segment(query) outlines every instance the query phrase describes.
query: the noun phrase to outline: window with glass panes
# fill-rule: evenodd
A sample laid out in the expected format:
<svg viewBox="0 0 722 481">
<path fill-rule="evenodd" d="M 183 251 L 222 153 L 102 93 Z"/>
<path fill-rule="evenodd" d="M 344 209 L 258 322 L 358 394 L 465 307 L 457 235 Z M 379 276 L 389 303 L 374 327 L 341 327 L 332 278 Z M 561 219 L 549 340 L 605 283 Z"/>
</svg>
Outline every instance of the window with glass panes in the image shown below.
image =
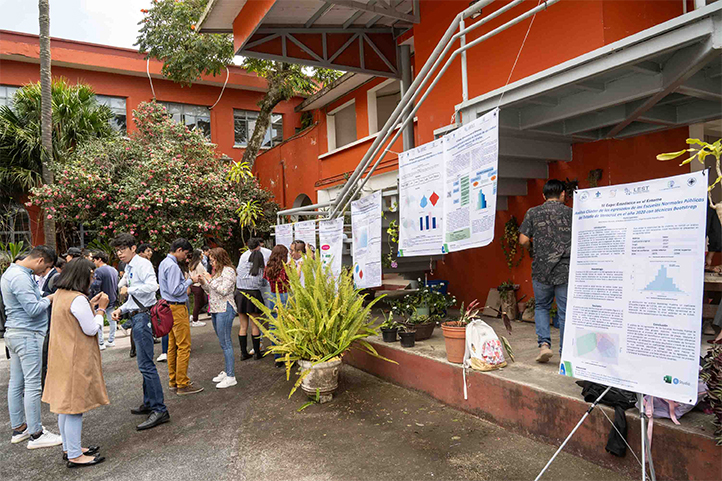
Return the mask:
<svg viewBox="0 0 722 481">
<path fill-rule="evenodd" d="M 110 122 L 112 128 L 116 131 L 124 135 L 126 134 L 127 128 L 127 120 L 126 99 L 121 97 L 116 97 L 100 95 L 96 95 L 96 99 L 100 104 L 108 106 L 114 114 L 114 118 Z"/>
<path fill-rule="evenodd" d="M 12 98 L 17 90 L 19 90 L 19 87 L 8 86 L 0 85 L 0 106 L 4 105 L 7 106 L 11 106 Z"/>
<path fill-rule="evenodd" d="M 253 134 L 258 116 L 258 112 L 241 110 L 234 110 L 234 120 L 235 146 L 245 147 Z M 279 144 L 283 141 L 283 126 L 282 115 L 272 113 L 271 124 L 266 132 L 263 140 L 262 147 L 269 148 Z"/>
<path fill-rule="evenodd" d="M 198 130 L 204 134 L 207 139 L 211 140 L 210 108 L 203 106 L 166 102 L 158 102 L 162 105 L 166 107 L 170 116 L 176 121 L 185 125 L 191 130 Z"/>
</svg>

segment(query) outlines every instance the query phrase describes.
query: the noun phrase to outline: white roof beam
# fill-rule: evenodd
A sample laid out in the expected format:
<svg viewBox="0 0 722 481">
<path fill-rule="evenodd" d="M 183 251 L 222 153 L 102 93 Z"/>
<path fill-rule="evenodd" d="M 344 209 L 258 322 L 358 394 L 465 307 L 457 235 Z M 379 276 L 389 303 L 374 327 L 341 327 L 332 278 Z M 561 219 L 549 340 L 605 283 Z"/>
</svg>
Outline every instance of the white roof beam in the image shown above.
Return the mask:
<svg viewBox="0 0 722 481">
<path fill-rule="evenodd" d="M 722 83 L 718 80 L 712 79 L 698 73 L 688 80 L 675 91 L 678 93 L 702 99 L 719 102 L 722 101 Z"/>
<path fill-rule="evenodd" d="M 363 3 L 359 1 L 351 0 L 332 0 L 329 2 L 335 5 L 347 7 L 362 12 L 368 12 L 390 18 L 395 20 L 408 22 L 411 23 L 419 23 L 418 12 L 408 14 L 397 11 L 390 8 L 378 5 L 378 2 L 372 5 L 370 3 Z"/>
<path fill-rule="evenodd" d="M 673 92 L 703 67 L 710 60 L 719 54 L 713 34 L 701 42 L 679 50 L 665 63 L 662 72 L 662 88 L 636 109 L 625 120 L 614 127 L 608 135 L 613 137 L 651 108 L 659 101 L 669 94 Z"/>
<path fill-rule="evenodd" d="M 325 2 L 313 15 L 305 24 L 305 28 L 309 28 L 322 16 L 330 10 L 333 6 L 330 2 Z"/>
</svg>

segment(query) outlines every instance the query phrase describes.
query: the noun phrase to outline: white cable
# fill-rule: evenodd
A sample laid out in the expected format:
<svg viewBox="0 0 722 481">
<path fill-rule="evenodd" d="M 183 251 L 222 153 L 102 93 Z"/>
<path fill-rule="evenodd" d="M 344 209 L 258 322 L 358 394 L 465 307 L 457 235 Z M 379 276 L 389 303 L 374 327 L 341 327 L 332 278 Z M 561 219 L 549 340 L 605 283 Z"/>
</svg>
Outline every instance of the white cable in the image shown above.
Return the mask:
<svg viewBox="0 0 722 481">
<path fill-rule="evenodd" d="M 220 101 L 225 89 L 229 79 L 229 75 L 230 73 L 228 68 L 227 66 L 225 67 L 227 72 L 226 79 L 223 86 L 219 96 L 216 102 L 208 110 L 212 110 L 219 102 Z"/>
<path fill-rule="evenodd" d="M 536 12 L 532 17 L 529 26 L 515 60 L 511 70 L 504 88 L 506 88 L 509 83 L 519 59 L 533 24 L 536 17 Z M 505 90 L 502 90 L 497 107 L 499 108 L 505 92 Z M 537 7 L 544 1 L 546 6 L 546 0 L 539 0 Z"/>
<path fill-rule="evenodd" d="M 147 58 L 147 63 L 146 67 L 147 75 L 149 79 L 152 92 L 153 96 L 153 100 L 157 99 L 156 98 L 156 94 L 155 93 L 153 84 L 151 76 L 149 71 L 149 67 L 150 57 Z"/>
</svg>

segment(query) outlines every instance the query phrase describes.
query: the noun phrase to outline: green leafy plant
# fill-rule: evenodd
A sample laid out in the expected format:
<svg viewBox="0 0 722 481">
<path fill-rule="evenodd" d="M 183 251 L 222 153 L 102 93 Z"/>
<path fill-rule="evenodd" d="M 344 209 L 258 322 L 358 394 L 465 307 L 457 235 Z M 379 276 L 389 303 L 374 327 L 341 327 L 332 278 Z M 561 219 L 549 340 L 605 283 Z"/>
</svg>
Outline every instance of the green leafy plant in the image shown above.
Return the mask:
<svg viewBox="0 0 722 481">
<path fill-rule="evenodd" d="M 92 251 L 101 251 L 107 254 L 109 261 L 108 263 L 112 265 L 115 264 L 116 258 L 115 249 L 111 247 L 109 241 L 99 239 L 95 239 L 88 244 L 87 248 Z"/>
<path fill-rule="evenodd" d="M 240 183 L 228 180 L 230 165 L 222 159 L 202 134 L 172 120 L 163 106 L 155 102 L 140 103 L 133 117 L 137 129 L 126 139 L 115 137 L 84 142 L 64 165 L 57 168 L 54 185 L 43 185 L 32 190 L 31 203 L 46 208 L 57 223 L 59 232 L 73 229 L 80 223 L 97 232 L 98 237 L 105 242 L 120 232 L 128 232 L 160 249 L 165 249 L 176 237 L 183 237 L 201 244 L 211 237 L 224 244 L 229 252 L 235 252 L 249 228 L 240 226 L 237 212 L 244 204 L 262 208 L 253 210 L 255 231 L 268 232 L 274 223 L 278 205 L 271 201 L 272 193 L 261 188 L 255 178 L 246 176 Z"/>
<path fill-rule="evenodd" d="M 434 316 L 414 314 L 408 318 L 404 323 L 409 326 L 413 326 L 426 324 L 433 323 L 437 322 L 438 318 Z"/>
<path fill-rule="evenodd" d="M 394 315 L 391 311 L 387 312 L 382 312 L 381 314 L 384 321 L 379 325 L 379 329 L 384 330 L 388 330 L 397 328 L 401 325 L 394 320 Z"/>
<path fill-rule="evenodd" d="M 700 372 L 700 378 L 704 381 L 707 386 L 707 398 L 715 418 L 714 422 L 715 428 L 715 441 L 718 446 L 722 446 L 722 345 L 715 344 L 707 353 L 703 359 L 702 368 Z"/>
<path fill-rule="evenodd" d="M 295 268 L 287 266 L 286 270 L 292 294 L 285 305 L 278 300 L 274 314 L 264 303 L 252 297 L 248 297 L 262 312 L 262 317 L 253 320 L 272 344 L 266 352 L 280 355 L 286 366 L 287 380 L 294 362 L 301 360 L 311 361 L 314 365 L 337 358 L 353 347 L 390 362 L 394 362 L 380 356 L 366 338 L 380 334 L 373 326 L 375 322 L 370 315 L 372 307 L 384 296 L 376 298 L 364 306 L 364 298 L 354 286 L 353 276 L 344 270 L 337 278 L 332 275 L 329 268 L 319 258 L 306 257 L 302 266 L 304 283 Z M 289 396 L 293 394 L 310 370 L 302 371 Z"/>
<path fill-rule="evenodd" d="M 417 291 L 395 300 L 389 302 L 393 312 L 397 315 L 407 317 L 414 315 L 416 306 L 429 306 L 430 316 L 443 317 L 446 310 L 456 304 L 456 298 L 450 294 L 443 294 L 441 291 L 442 287 L 437 285 L 420 285 Z M 422 283 L 421 278 L 417 282 Z"/>
<path fill-rule="evenodd" d="M 20 255 L 28 250 L 23 241 L 16 243 L 8 243 L 6 244 L 0 243 L 0 274 Z"/>
<path fill-rule="evenodd" d="M 390 268 L 397 268 L 398 266 L 397 260 L 398 246 L 399 226 L 397 220 L 391 220 L 387 231 L 387 241 L 389 248 L 389 253 L 385 255 L 382 261 L 383 267 Z"/>
<path fill-rule="evenodd" d="M 505 223 L 504 234 L 501 239 L 501 246 L 505 256 L 508 268 L 512 269 L 519 266 L 524 256 L 524 250 L 519 248 L 520 247 L 519 240 L 519 225 L 515 217 L 513 216 Z"/>
<path fill-rule="evenodd" d="M 717 211 L 718 216 L 722 217 L 722 205 L 714 203 L 711 196 L 711 192 L 722 180 L 722 168 L 721 164 L 722 152 L 722 138 L 712 143 L 705 142 L 698 139 L 689 138 L 685 141 L 689 145 L 699 146 L 697 147 L 692 147 L 675 152 L 661 154 L 657 155 L 657 159 L 661 161 L 667 161 L 675 159 L 687 153 L 691 153 L 690 157 L 683 161 L 680 166 L 686 165 L 696 159 L 705 166 L 705 159 L 709 156 L 715 157 L 715 168 L 717 177 L 713 183 L 708 187 L 710 205 Z"/>
</svg>

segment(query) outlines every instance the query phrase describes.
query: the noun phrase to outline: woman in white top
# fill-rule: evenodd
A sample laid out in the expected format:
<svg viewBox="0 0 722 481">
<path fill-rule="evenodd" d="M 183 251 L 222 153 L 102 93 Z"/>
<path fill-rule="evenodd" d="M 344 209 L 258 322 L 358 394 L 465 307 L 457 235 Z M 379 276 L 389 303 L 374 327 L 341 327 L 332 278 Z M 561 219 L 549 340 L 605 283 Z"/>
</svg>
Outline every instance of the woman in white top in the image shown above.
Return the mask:
<svg viewBox="0 0 722 481">
<path fill-rule="evenodd" d="M 207 273 L 200 277 L 200 283 L 204 291 L 208 293 L 212 322 L 224 355 L 225 363 L 225 370 L 220 372 L 213 380 L 218 388 L 227 388 L 237 384 L 234 371 L 234 360 L 233 345 L 231 339 L 231 333 L 233 321 L 236 315 L 237 308 L 234 298 L 236 283 L 236 271 L 227 252 L 222 248 L 215 248 L 210 251 L 209 258 L 213 271 L 213 276 Z"/>
<path fill-rule="evenodd" d="M 58 414 L 58 422 L 68 468 L 94 465 L 103 461 L 104 457 L 98 455 L 100 447 L 81 448 L 83 413 L 109 403 L 103 375 L 99 346 L 95 335 L 103 328 L 104 316 L 109 300 L 106 294 L 100 293 L 91 300 L 87 298 L 95 265 L 87 259 L 79 258 L 68 264 L 63 270 L 56 284 L 57 289 L 52 308 L 52 317 L 49 347 L 48 369 L 42 401 L 50 405 L 50 411 Z"/>
</svg>

